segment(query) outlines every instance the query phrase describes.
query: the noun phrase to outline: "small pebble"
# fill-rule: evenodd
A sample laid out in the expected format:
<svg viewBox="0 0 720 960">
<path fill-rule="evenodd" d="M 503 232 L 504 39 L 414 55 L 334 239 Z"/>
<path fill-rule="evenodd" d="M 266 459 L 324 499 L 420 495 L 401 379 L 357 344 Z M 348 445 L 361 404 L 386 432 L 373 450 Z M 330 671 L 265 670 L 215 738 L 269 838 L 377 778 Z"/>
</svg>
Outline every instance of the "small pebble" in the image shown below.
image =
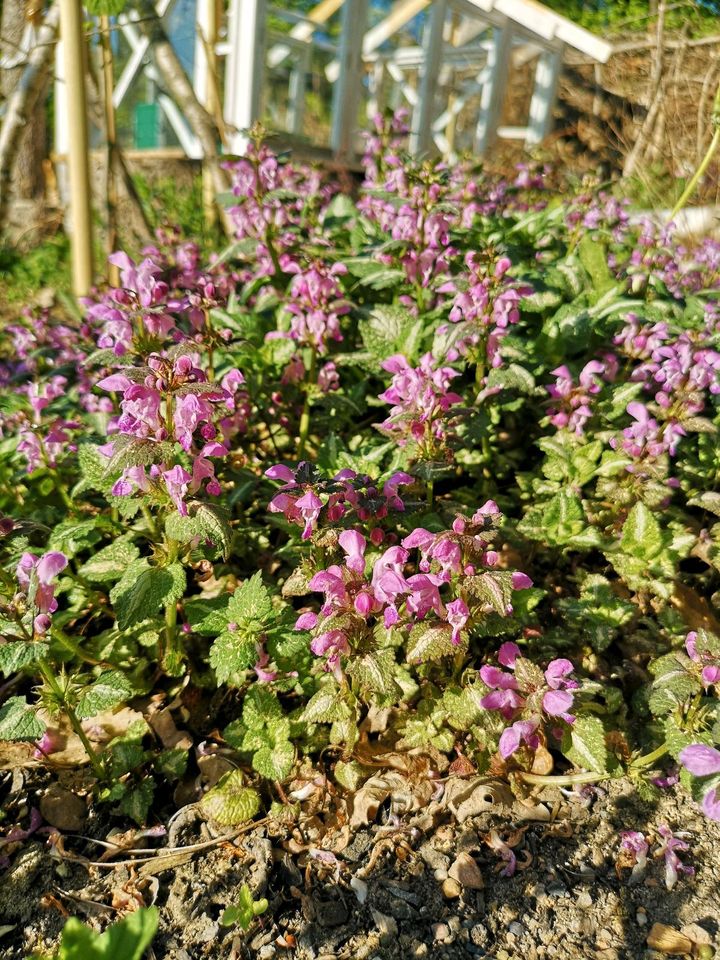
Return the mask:
<svg viewBox="0 0 720 960">
<path fill-rule="evenodd" d="M 276 953 L 276 947 L 272 944 L 267 944 L 261 948 L 258 954 L 259 960 L 270 960 L 270 958 L 274 957 Z"/>
<path fill-rule="evenodd" d="M 591 907 L 593 902 L 591 895 L 587 892 L 582 892 L 577 898 L 577 906 L 582 909 L 587 909 Z"/>
<path fill-rule="evenodd" d="M 434 877 L 436 881 L 441 882 L 445 881 L 448 877 L 448 871 L 443 867 L 439 867 L 434 870 Z"/>
<path fill-rule="evenodd" d="M 645 926 L 648 921 L 647 914 L 644 908 L 638 908 L 636 915 L 636 921 L 639 926 Z"/>
<path fill-rule="evenodd" d="M 442 887 L 443 896 L 447 899 L 453 899 L 459 897 L 462 889 L 460 883 L 452 878 L 448 878 L 443 882 Z"/>
<path fill-rule="evenodd" d="M 432 935 L 434 940 L 441 943 L 449 942 L 451 937 L 450 927 L 444 923 L 436 923 L 431 926 Z"/>
<path fill-rule="evenodd" d="M 489 935 L 487 928 L 482 924 L 474 924 L 470 931 L 470 938 L 473 944 L 481 947 L 488 943 Z"/>
<path fill-rule="evenodd" d="M 508 928 L 508 932 L 517 937 L 522 936 L 525 932 L 525 928 L 520 922 L 514 921 L 509 924 Z"/>
</svg>

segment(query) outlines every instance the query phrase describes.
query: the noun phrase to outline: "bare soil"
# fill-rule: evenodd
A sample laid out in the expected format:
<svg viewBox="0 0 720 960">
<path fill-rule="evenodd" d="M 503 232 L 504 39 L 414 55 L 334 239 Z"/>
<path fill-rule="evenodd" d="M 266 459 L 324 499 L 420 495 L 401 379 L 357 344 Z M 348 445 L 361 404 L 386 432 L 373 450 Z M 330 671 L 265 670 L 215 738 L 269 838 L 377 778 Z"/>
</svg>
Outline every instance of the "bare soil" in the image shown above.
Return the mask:
<svg viewBox="0 0 720 960">
<path fill-rule="evenodd" d="M 621 781 L 570 795 L 547 791 L 531 806 L 503 803 L 501 793 L 472 790 L 472 783 L 455 784 L 455 803 L 431 802 L 411 815 L 398 816 L 387 802 L 378 809 L 375 821 L 349 830 L 347 822 L 332 839 L 315 815 L 302 828 L 265 823 L 199 852 L 145 857 L 146 863 L 96 867 L 56 858 L 43 838 L 26 840 L 14 852 L 0 883 L 0 954 L 4 960 L 23 960 L 30 952 L 56 944 L 67 911 L 100 928 L 140 902 L 159 906 L 161 919 L 151 955 L 160 960 L 257 958 L 299 960 L 432 958 L 454 960 L 477 957 L 574 960 L 648 960 L 670 955 L 673 934 L 664 953 L 648 948 L 647 937 L 654 924 L 661 923 L 686 934 L 695 945 L 720 946 L 720 824 L 707 821 L 680 786 L 665 791 L 655 804 L 642 803 L 629 783 Z M 661 823 L 686 832 L 690 850 L 683 857 L 697 869 L 693 877 L 682 875 L 671 892 L 665 888 L 663 860 L 651 860 L 641 882 L 630 884 L 629 870 L 617 866 L 620 830 L 635 829 L 649 836 Z M 223 910 L 234 902 L 241 884 L 248 883 L 255 897 L 267 897 L 270 907 L 246 934 L 218 925 Z M 211 827 L 189 815 L 156 844 L 186 845 L 213 837 Z M 512 877 L 499 876 L 503 865 L 484 841 L 492 828 L 513 844 L 521 866 Z M 97 861 L 103 849 L 77 837 L 65 836 L 64 849 Z M 465 887 L 451 879 L 457 855 L 466 854 L 478 868 Z M 324 846 L 339 849 L 335 859 L 311 852 L 315 831 Z M 103 833 L 91 812 L 83 834 Z"/>
</svg>

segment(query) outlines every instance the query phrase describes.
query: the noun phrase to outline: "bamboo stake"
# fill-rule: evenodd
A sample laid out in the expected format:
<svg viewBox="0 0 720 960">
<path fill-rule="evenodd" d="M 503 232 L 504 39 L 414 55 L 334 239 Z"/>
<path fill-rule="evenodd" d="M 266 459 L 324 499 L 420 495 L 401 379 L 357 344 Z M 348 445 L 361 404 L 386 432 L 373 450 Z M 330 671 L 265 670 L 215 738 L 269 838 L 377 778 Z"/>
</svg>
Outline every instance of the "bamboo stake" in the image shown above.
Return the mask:
<svg viewBox="0 0 720 960">
<path fill-rule="evenodd" d="M 217 57 L 215 49 L 218 38 L 218 29 L 219 13 L 217 0 L 206 0 L 208 5 L 207 36 L 203 36 L 203 44 L 205 52 L 206 86 L 206 101 L 204 105 L 209 115 L 217 120 L 220 115 L 220 106 L 218 97 L 217 76 Z M 217 223 L 217 217 L 216 196 L 213 172 L 208 163 L 204 161 L 202 171 L 202 183 L 204 218 L 206 230 L 211 230 Z"/>
<path fill-rule="evenodd" d="M 114 156 L 117 147 L 116 122 L 113 100 L 113 57 L 109 30 L 110 26 L 109 17 L 103 13 L 100 18 L 103 77 L 103 94 L 106 132 L 106 180 L 105 185 L 107 217 L 107 250 L 108 256 L 115 252 L 118 246 L 118 232 L 117 221 L 118 195 Z M 108 260 L 108 281 L 112 287 L 119 287 L 119 268 Z"/>
<path fill-rule="evenodd" d="M 73 290 L 76 296 L 84 296 L 88 294 L 93 281 L 91 195 L 88 144 L 87 109 L 85 86 L 85 61 L 80 0 L 59 0 L 61 38 L 63 45 L 63 53 L 66 90 L 66 104 L 69 132 L 68 160 L 71 206 L 71 239 L 73 282 Z"/>
</svg>

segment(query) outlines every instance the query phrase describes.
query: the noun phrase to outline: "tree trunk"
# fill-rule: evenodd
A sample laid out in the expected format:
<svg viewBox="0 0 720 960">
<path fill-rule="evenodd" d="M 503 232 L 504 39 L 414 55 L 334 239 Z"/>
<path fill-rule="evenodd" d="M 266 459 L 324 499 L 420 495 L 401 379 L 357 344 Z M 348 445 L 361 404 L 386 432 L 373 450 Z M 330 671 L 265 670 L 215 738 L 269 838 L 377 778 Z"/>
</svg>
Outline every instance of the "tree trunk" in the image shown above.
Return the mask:
<svg viewBox="0 0 720 960">
<path fill-rule="evenodd" d="M 167 92 L 183 113 L 202 148 L 204 160 L 209 169 L 216 194 L 220 194 L 228 189 L 229 183 L 227 176 L 220 166 L 220 155 L 218 145 L 221 138 L 217 123 L 197 99 L 191 83 L 170 42 L 160 19 L 151 0 L 140 0 L 136 7 L 140 16 L 137 26 L 148 39 L 155 63 L 167 88 Z"/>
<path fill-rule="evenodd" d="M 59 19 L 59 10 L 54 4 L 48 11 L 42 24 L 36 34 L 34 46 L 22 68 L 20 79 L 5 105 L 5 112 L 0 129 L 0 228 L 5 226 L 14 164 L 26 125 L 26 118 L 35 114 L 43 100 L 42 94 L 47 83 L 49 69 L 53 59 Z"/>
<path fill-rule="evenodd" d="M 44 94 L 47 87 L 47 81 L 40 92 L 35 109 L 27 116 L 14 164 L 13 175 L 13 193 L 18 199 L 40 199 L 44 193 L 43 163 L 47 152 L 47 125 Z M 26 26 L 26 0 L 2 0 L 2 15 L 0 19 L 0 58 L 11 63 L 18 60 L 25 61 L 28 54 L 21 55 L 20 48 Z M 0 70 L 0 95 L 7 102 L 19 84 L 24 67 L 22 61 L 16 67 Z"/>
</svg>

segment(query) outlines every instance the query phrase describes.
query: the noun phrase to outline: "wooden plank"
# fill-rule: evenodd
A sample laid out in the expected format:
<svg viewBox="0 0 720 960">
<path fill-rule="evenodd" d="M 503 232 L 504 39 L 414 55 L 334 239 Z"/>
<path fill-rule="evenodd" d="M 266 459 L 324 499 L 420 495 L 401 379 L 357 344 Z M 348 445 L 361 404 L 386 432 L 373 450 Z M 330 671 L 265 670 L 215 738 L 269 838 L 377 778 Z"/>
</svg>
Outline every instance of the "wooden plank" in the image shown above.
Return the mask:
<svg viewBox="0 0 720 960">
<path fill-rule="evenodd" d="M 339 57 L 339 76 L 333 90 L 331 143 L 331 147 L 336 158 L 345 158 L 354 155 L 354 139 L 357 128 L 358 110 L 362 86 L 362 45 L 368 14 L 368 0 L 345 0 L 342 12 L 342 30 Z"/>
<path fill-rule="evenodd" d="M 265 0 L 231 0 L 228 33 L 230 48 L 226 64 L 225 83 L 225 119 L 227 124 L 234 129 L 229 139 L 230 153 L 243 154 L 248 145 L 247 131 L 260 116 L 261 94 L 265 70 L 265 33 L 266 21 Z"/>
<path fill-rule="evenodd" d="M 553 50 L 544 52 L 539 56 L 535 74 L 535 84 L 530 105 L 526 144 L 530 146 L 540 143 L 547 136 L 552 126 L 553 114 L 557 93 L 558 82 L 562 64 L 563 54 L 563 47 Z"/>
<path fill-rule="evenodd" d="M 418 102 L 413 114 L 409 144 L 410 153 L 417 155 L 427 154 L 432 146 L 432 126 L 434 115 L 439 72 L 442 61 L 444 42 L 444 33 L 447 8 L 447 0 L 434 0 L 423 33 L 423 46 L 424 60 L 418 94 Z"/>
<path fill-rule="evenodd" d="M 487 153 L 495 138 L 503 103 L 512 44 L 512 26 L 508 20 L 505 25 L 494 29 L 494 45 L 489 55 L 490 76 L 481 93 L 481 104 L 475 136 L 475 151 L 481 155 Z"/>
</svg>

